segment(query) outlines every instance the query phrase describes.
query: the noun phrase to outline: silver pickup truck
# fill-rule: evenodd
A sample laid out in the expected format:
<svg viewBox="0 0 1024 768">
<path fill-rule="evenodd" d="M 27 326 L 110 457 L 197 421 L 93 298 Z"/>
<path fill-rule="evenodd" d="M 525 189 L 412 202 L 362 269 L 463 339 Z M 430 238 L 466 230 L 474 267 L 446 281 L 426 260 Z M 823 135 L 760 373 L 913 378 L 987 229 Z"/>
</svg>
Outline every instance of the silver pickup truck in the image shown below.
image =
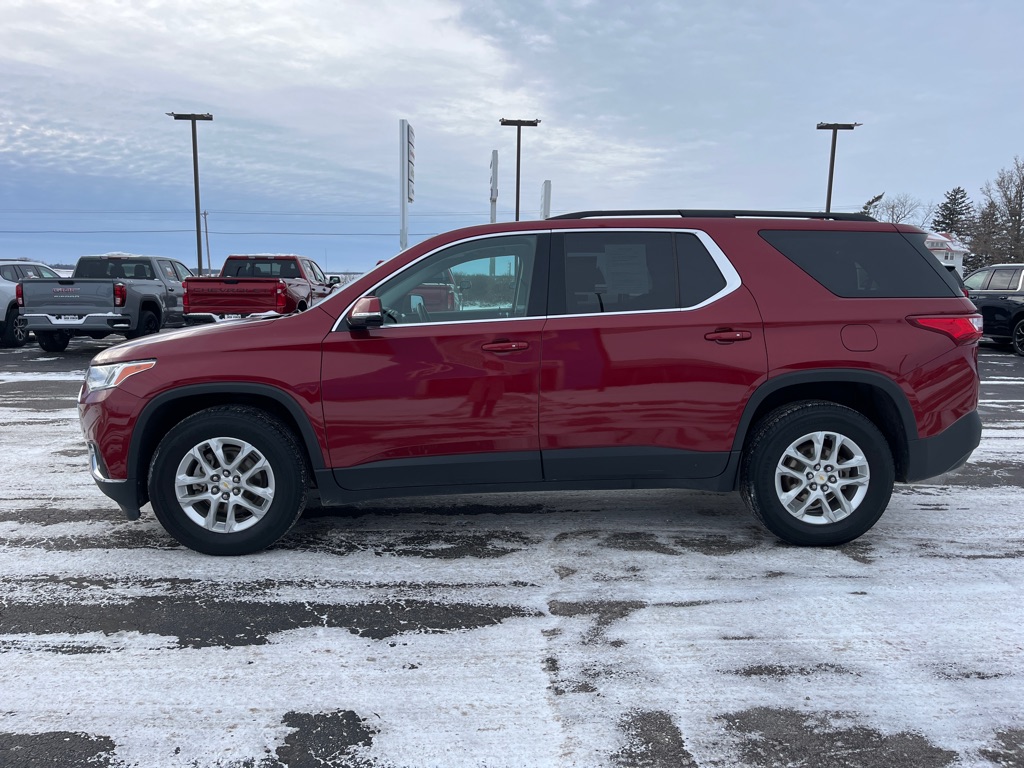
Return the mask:
<svg viewBox="0 0 1024 768">
<path fill-rule="evenodd" d="M 63 279 L 38 279 L 21 281 L 17 288 L 17 299 L 21 315 L 43 349 L 52 352 L 64 351 L 73 336 L 101 338 L 117 333 L 130 339 L 159 331 L 162 327 L 179 327 L 184 325 L 182 305 L 183 281 L 193 273 L 177 260 L 164 257 L 122 254 L 80 257 L 72 277 Z"/>
</svg>

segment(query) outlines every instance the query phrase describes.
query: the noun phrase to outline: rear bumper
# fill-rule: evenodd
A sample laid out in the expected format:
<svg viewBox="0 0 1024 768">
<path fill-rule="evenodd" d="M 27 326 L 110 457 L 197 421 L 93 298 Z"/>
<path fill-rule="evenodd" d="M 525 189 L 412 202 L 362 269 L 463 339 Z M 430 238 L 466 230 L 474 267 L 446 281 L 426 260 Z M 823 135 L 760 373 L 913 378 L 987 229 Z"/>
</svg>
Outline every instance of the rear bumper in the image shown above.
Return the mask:
<svg viewBox="0 0 1024 768">
<path fill-rule="evenodd" d="M 80 315 L 61 315 L 39 314 L 22 314 L 25 319 L 28 330 L 37 331 L 103 332 L 123 332 L 134 328 L 134 318 L 130 315 L 118 313 L 99 313 Z M 72 317 L 76 319 L 65 319 Z"/>
<path fill-rule="evenodd" d="M 911 440 L 908 446 L 908 461 L 905 482 L 913 482 L 928 479 L 956 469 L 963 465 L 980 443 L 982 428 L 980 416 L 976 410 L 961 418 L 941 433 L 930 438 Z"/>
</svg>

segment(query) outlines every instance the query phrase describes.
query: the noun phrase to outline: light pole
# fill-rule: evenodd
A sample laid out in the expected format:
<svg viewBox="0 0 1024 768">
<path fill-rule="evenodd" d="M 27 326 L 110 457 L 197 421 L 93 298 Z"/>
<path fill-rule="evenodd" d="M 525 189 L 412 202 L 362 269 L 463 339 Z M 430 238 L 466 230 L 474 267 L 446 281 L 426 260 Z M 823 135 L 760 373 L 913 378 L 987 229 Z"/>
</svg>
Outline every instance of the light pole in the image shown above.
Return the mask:
<svg viewBox="0 0 1024 768">
<path fill-rule="evenodd" d="M 199 176 L 198 165 L 196 120 L 213 121 L 213 114 L 179 114 L 171 112 L 166 114 L 176 120 L 191 120 L 195 204 L 196 230 L 198 275 L 203 275 L 202 241 L 201 239 L 200 212 Z"/>
<path fill-rule="evenodd" d="M 501 118 L 499 123 L 504 126 L 515 126 L 517 130 L 516 174 L 516 196 L 515 221 L 519 221 L 520 217 L 520 168 L 521 146 L 521 131 L 522 127 L 535 127 L 541 122 L 539 119 L 531 120 L 514 120 Z"/>
<path fill-rule="evenodd" d="M 831 130 L 832 134 L 827 193 L 825 212 L 829 213 L 831 209 L 831 205 L 835 157 L 837 138 L 837 132 L 840 130 L 852 130 L 861 125 L 860 123 L 829 123 L 819 122 L 816 129 L 823 130 Z"/>
</svg>

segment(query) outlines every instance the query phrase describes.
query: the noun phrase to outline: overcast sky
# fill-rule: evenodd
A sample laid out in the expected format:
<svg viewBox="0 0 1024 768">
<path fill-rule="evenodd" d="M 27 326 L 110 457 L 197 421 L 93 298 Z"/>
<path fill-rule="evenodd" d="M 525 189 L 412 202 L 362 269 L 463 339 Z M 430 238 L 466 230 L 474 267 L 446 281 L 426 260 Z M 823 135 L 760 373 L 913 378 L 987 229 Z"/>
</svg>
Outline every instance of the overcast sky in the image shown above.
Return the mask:
<svg viewBox="0 0 1024 768">
<path fill-rule="evenodd" d="M 416 198 L 409 208 L 410 245 L 440 231 L 489 220 L 490 151 L 500 152 L 498 220 L 512 220 L 515 207 L 515 129 L 499 126 L 499 118 L 541 119 L 540 127 L 523 129 L 521 218 L 539 217 L 542 183 L 552 182 L 552 212 L 625 207 L 824 209 L 831 132 L 814 130 L 818 122 L 861 122 L 863 127 L 839 135 L 832 209 L 854 211 L 881 191 L 940 203 L 946 191 L 960 185 L 977 201 L 982 185 L 1024 152 L 1024 4 L 1016 0 L 815 0 L 696 0 L 669 2 L 582 0 L 365 0 L 174 0 L 0 0 L 0 255 L 72 263 L 82 254 L 123 251 L 177 256 L 190 266 L 196 263 L 195 220 L 189 123 L 171 120 L 164 112 L 213 113 L 214 121 L 199 124 L 200 186 L 214 268 L 230 253 L 291 252 L 312 256 L 329 271 L 363 270 L 399 250 L 398 120 L 409 119 L 416 136 Z"/>
</svg>

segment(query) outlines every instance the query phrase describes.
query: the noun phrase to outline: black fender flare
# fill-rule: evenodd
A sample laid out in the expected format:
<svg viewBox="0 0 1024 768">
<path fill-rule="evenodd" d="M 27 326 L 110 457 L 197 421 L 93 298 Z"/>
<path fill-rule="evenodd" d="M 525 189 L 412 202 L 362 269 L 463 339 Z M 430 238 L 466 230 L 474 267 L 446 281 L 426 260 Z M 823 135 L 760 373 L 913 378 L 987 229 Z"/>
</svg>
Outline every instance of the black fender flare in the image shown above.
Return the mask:
<svg viewBox="0 0 1024 768">
<path fill-rule="evenodd" d="M 136 421 L 129 444 L 128 457 L 129 482 L 134 472 L 136 481 L 142 482 L 147 468 L 139 466 L 143 452 L 143 442 L 151 422 L 163 409 L 177 401 L 198 398 L 208 398 L 223 395 L 234 397 L 241 395 L 254 395 L 272 400 L 286 410 L 298 427 L 300 440 L 306 450 L 314 471 L 325 468 L 322 449 L 314 428 L 305 412 L 291 394 L 272 385 L 251 382 L 229 381 L 219 381 L 215 383 L 188 385 L 168 390 L 152 398 L 144 407 Z M 149 454 L 156 448 L 151 444 Z"/>
<path fill-rule="evenodd" d="M 769 379 L 760 385 L 749 398 L 742 414 L 733 443 L 733 451 L 741 451 L 752 424 L 754 415 L 768 397 L 785 388 L 802 385 L 839 384 L 861 384 L 876 388 L 887 394 L 895 406 L 908 442 L 918 439 L 917 423 L 911 405 L 902 389 L 890 378 L 880 373 L 856 369 L 838 369 L 821 369 L 788 373 Z"/>
</svg>

